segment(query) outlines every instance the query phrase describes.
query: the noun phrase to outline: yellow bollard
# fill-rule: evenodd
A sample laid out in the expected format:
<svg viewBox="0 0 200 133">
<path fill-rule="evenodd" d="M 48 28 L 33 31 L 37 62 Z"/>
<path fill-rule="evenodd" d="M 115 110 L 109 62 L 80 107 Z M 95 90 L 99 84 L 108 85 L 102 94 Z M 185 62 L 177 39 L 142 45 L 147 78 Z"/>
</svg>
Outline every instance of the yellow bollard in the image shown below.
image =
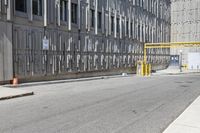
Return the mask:
<svg viewBox="0 0 200 133">
<path fill-rule="evenodd" d="M 145 73 L 144 72 L 145 68 L 144 70 L 144 65 L 145 64 L 141 63 L 141 76 L 144 76 Z"/>
<path fill-rule="evenodd" d="M 147 64 L 146 67 L 146 76 L 150 75 L 149 74 L 149 64 Z"/>
<path fill-rule="evenodd" d="M 144 64 L 144 75 L 142 76 L 150 76 L 151 74 L 151 64 Z"/>
<path fill-rule="evenodd" d="M 145 62 L 141 61 L 140 60 L 137 64 L 137 75 L 142 76 L 150 76 L 151 74 L 151 64 L 146 64 Z"/>
<path fill-rule="evenodd" d="M 149 76 L 151 76 L 151 64 L 149 64 Z"/>
</svg>

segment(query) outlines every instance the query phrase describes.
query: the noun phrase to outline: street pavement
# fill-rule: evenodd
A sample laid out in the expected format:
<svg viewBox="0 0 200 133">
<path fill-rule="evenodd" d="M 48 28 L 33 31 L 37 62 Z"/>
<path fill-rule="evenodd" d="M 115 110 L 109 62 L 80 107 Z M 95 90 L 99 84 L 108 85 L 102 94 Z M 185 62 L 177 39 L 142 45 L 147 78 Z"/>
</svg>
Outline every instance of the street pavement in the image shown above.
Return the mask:
<svg viewBox="0 0 200 133">
<path fill-rule="evenodd" d="M 0 101 L 0 133 L 161 133 L 200 95 L 200 74 L 186 74 L 184 75 L 164 75 L 160 76 L 158 75 L 150 77 L 139 77 L 133 76 L 113 78 L 106 78 L 97 80 L 77 82 L 43 85 L 21 87 L 20 89 L 34 91 L 35 96 L 25 97 L 3 101 Z"/>
</svg>

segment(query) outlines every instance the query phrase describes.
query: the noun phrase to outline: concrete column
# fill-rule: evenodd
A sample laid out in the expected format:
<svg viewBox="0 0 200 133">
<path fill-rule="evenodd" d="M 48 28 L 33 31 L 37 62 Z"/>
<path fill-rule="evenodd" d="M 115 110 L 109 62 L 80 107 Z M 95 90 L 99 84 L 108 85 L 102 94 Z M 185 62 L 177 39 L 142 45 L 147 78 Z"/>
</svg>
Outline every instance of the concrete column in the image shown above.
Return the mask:
<svg viewBox="0 0 200 133">
<path fill-rule="evenodd" d="M 104 31 L 105 29 L 105 16 L 104 7 L 102 5 L 102 33 L 106 32 Z"/>
<path fill-rule="evenodd" d="M 86 14 L 86 27 L 89 32 L 90 30 L 90 0 L 87 0 Z"/>
<path fill-rule="evenodd" d="M 79 31 L 81 28 L 81 6 L 80 1 L 82 0 L 78 0 L 78 25 Z"/>
<path fill-rule="evenodd" d="M 114 23 L 114 36 L 116 39 L 117 35 L 117 11 L 115 10 Z"/>
<path fill-rule="evenodd" d="M 62 6 L 62 18 L 64 21 L 65 13 L 65 4 L 64 6 L 65 2 L 63 0 L 62 3 L 60 3 Z"/>
<path fill-rule="evenodd" d="M 44 0 L 44 27 L 48 26 L 47 25 L 47 0 Z"/>
<path fill-rule="evenodd" d="M 142 29 L 143 31 L 142 26 L 142 22 L 140 20 L 140 39 L 138 40 L 142 41 Z"/>
<path fill-rule="evenodd" d="M 4 22 L 0 21 L 0 30 L 1 28 L 0 33 L 0 81 L 7 81 L 12 79 L 13 77 L 13 66 L 12 62 L 13 64 L 12 51 L 12 24 L 7 22 Z"/>
<path fill-rule="evenodd" d="M 11 0 L 5 0 L 5 4 L 7 7 L 7 20 L 10 21 L 11 21 L 12 17 L 12 4 Z"/>
<path fill-rule="evenodd" d="M 109 31 L 109 35 L 111 35 L 111 8 L 109 6 L 109 13 L 108 18 L 109 16 L 108 21 L 108 25 Z"/>
<path fill-rule="evenodd" d="M 131 35 L 131 15 L 129 13 L 129 19 L 128 28 L 129 26 L 128 31 L 129 29 L 128 33 L 129 35 L 128 36 L 130 39 Z"/>
<path fill-rule="evenodd" d="M 68 30 L 71 31 L 71 0 L 68 0 Z"/>
<path fill-rule="evenodd" d="M 0 14 L 2 11 L 2 0 L 0 0 Z"/>
<path fill-rule="evenodd" d="M 29 21 L 32 21 L 33 19 L 33 9 L 32 5 L 33 1 L 31 0 L 30 1 L 26 1 L 28 2 L 28 6 L 27 6 L 29 10 L 28 10 L 27 14 L 28 12 L 28 17 Z"/>
<path fill-rule="evenodd" d="M 126 17 L 126 15 L 124 21 L 126 22 L 124 23 L 125 27 L 125 36 L 127 36 L 127 26 Z"/>
<path fill-rule="evenodd" d="M 120 13 L 120 40 L 122 37 L 122 15 Z"/>
<path fill-rule="evenodd" d="M 132 19 L 132 30 L 131 28 L 132 32 L 132 39 L 134 39 L 134 19 Z"/>
<path fill-rule="evenodd" d="M 60 0 L 58 0 L 57 7 L 57 25 L 60 26 L 60 20 L 61 16 L 59 15 L 61 15 L 60 10 L 60 4 L 61 6 Z"/>
<path fill-rule="evenodd" d="M 95 33 L 97 36 L 98 32 L 98 0 L 95 0 Z"/>
</svg>

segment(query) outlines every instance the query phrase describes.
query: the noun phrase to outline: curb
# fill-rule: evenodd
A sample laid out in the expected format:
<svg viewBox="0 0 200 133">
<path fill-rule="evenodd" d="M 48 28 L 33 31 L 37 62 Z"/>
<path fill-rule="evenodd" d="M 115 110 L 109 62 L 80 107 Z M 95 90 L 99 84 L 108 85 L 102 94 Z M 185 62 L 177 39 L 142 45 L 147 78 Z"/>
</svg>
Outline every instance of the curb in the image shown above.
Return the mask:
<svg viewBox="0 0 200 133">
<path fill-rule="evenodd" d="M 34 92 L 27 92 L 29 93 L 20 94 L 11 96 L 1 97 L 0 100 L 6 100 L 16 98 L 28 96 L 34 95 Z"/>
<path fill-rule="evenodd" d="M 106 79 L 114 78 L 127 77 L 133 76 L 135 74 L 130 74 L 127 76 L 118 75 L 112 76 L 104 76 L 100 77 L 84 78 L 75 79 L 59 80 L 49 81 L 39 82 L 27 83 L 23 84 L 19 84 L 15 86 L 11 85 L 5 85 L 3 86 L 11 88 L 26 87 L 35 86 L 44 85 L 55 84 L 66 83 L 77 82 L 88 81 Z"/>
<path fill-rule="evenodd" d="M 166 75 L 182 75 L 187 74 L 185 75 L 194 74 L 200 74 L 200 72 L 183 72 L 181 73 L 157 73 L 153 74 L 153 76 Z"/>
</svg>

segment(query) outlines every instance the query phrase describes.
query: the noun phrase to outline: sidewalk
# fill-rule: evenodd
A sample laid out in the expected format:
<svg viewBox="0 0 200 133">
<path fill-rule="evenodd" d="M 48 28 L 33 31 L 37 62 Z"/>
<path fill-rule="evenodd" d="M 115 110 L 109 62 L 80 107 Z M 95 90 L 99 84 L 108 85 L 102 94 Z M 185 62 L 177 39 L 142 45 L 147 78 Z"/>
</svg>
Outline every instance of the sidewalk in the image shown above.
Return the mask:
<svg viewBox="0 0 200 133">
<path fill-rule="evenodd" d="M 169 68 L 162 70 L 156 71 L 156 73 L 152 73 L 152 75 L 169 75 L 184 74 L 189 74 L 194 73 L 192 74 L 196 73 L 200 73 L 200 70 L 185 70 L 183 69 L 181 73 L 179 67 L 169 67 Z"/>
<path fill-rule="evenodd" d="M 200 133 L 200 97 L 198 97 L 182 114 L 172 123 L 169 126 L 163 133 Z"/>
<path fill-rule="evenodd" d="M 33 95 L 34 93 L 31 91 L 21 90 L 17 88 L 13 88 L 1 87 L 0 85 L 0 100 L 4 100 L 14 98 L 25 96 Z"/>
<path fill-rule="evenodd" d="M 64 83 L 79 82 L 86 81 L 99 80 L 104 79 L 115 78 L 124 77 L 133 76 L 133 74 L 128 74 L 127 76 L 126 72 L 124 75 L 124 73 L 121 75 L 104 76 L 92 77 L 85 78 L 69 79 L 60 80 L 44 81 L 35 82 L 23 83 L 17 85 L 16 88 L 21 87 L 37 86 L 43 85 L 56 84 Z M 4 85 L 4 87 L 13 88 L 13 86 L 9 84 L 8 85 Z"/>
<path fill-rule="evenodd" d="M 132 74 L 128 75 L 125 74 L 124 76 L 123 74 L 121 75 L 106 76 L 94 77 L 85 78 L 73 79 L 59 80 L 47 81 L 35 82 L 25 83 L 19 84 L 14 87 L 12 86 L 14 85 L 7 84 L 9 85 L 0 86 L 0 100 L 4 100 L 14 98 L 25 96 L 33 95 L 34 93 L 34 92 L 23 90 L 18 89 L 21 87 L 23 87 L 36 86 L 50 84 L 56 84 L 63 83 L 74 82 L 89 81 L 94 80 L 107 79 L 112 78 L 127 77 L 132 76 Z"/>
</svg>

